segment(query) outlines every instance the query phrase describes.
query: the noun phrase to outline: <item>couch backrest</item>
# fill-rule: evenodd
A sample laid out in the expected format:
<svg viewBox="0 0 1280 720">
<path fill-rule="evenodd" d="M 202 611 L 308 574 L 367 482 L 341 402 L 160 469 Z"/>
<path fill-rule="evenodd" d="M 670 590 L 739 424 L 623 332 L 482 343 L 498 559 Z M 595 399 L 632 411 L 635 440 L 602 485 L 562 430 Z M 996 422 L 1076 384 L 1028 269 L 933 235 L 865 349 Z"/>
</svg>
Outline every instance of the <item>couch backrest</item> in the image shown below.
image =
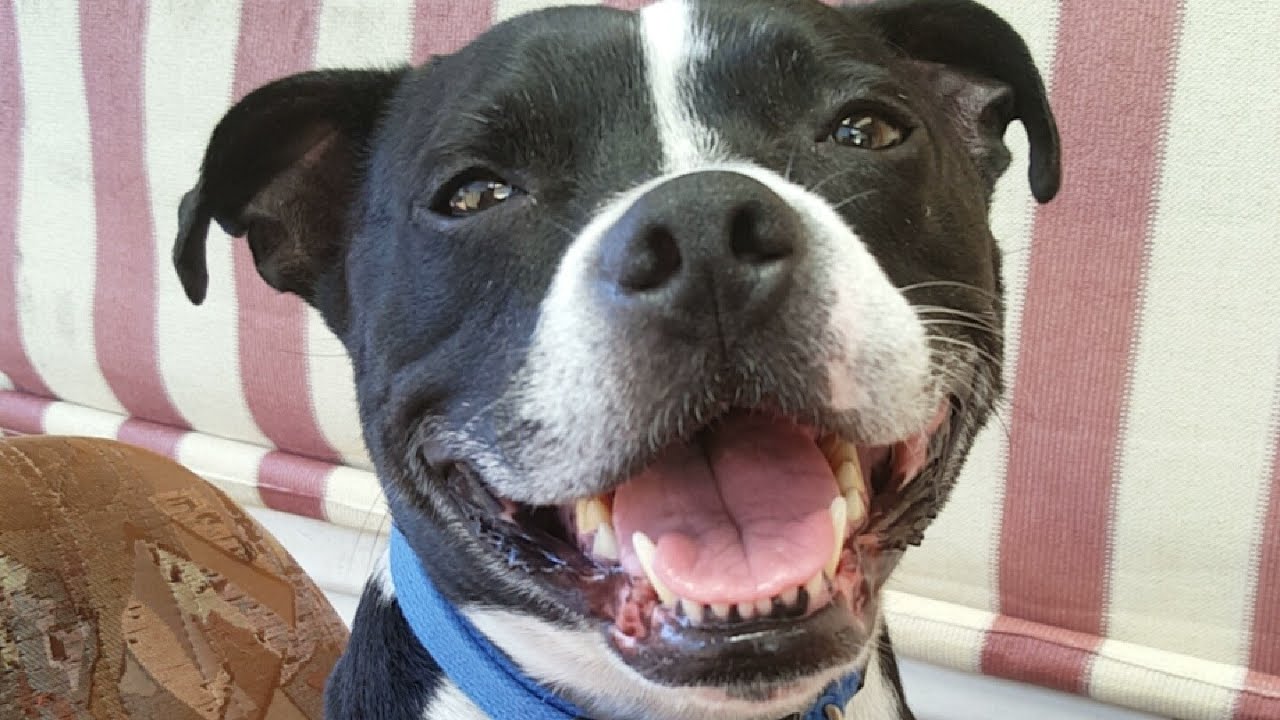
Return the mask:
<svg viewBox="0 0 1280 720">
<path fill-rule="evenodd" d="M 1042 683 L 1182 718 L 1280 718 L 1280 478 L 1276 427 L 1280 380 L 1280 312 L 1272 298 L 1280 284 L 1280 143 L 1279 4 L 1271 0 L 1060 2 L 1053 0 L 989 0 L 1025 35 L 1049 80 L 1065 143 L 1066 184 L 1056 203 L 1036 208 L 1022 180 L 1026 153 L 1020 129 L 1010 131 L 1016 168 L 999 188 L 993 221 L 1004 248 L 1010 302 L 1007 406 L 977 445 L 955 499 L 895 579 L 891 621 L 906 652 L 954 666 Z M 16 430 L 113 434 L 174 454 L 241 499 L 359 525 L 380 505 L 355 422 L 349 365 L 338 342 L 298 300 L 272 293 L 255 277 L 246 247 L 215 233 L 209 241 L 210 294 L 202 308 L 187 304 L 168 260 L 179 198 L 193 183 L 208 132 L 231 102 L 265 80 L 315 66 L 387 64 L 449 51 L 495 21 L 545 3 L 537 0 L 347 0 L 207 2 L 17 2 L 0 6 L 0 68 L 0 120 L 0 425 Z"/>
</svg>

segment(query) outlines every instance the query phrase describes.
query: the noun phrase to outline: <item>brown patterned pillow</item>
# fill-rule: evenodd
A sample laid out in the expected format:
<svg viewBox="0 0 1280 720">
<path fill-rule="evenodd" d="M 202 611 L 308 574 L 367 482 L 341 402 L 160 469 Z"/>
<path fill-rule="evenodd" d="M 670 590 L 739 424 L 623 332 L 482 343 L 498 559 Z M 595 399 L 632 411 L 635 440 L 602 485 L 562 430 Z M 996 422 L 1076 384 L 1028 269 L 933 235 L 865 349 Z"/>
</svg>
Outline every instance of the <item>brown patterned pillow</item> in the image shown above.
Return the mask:
<svg viewBox="0 0 1280 720">
<path fill-rule="evenodd" d="M 347 630 L 318 589 L 273 538 L 226 496 L 169 459 L 111 441 L 35 437 L 0 440 L 0 716 L 27 718 L 163 719 L 224 718 L 298 719 L 322 717 L 323 684 L 347 641 Z"/>
</svg>

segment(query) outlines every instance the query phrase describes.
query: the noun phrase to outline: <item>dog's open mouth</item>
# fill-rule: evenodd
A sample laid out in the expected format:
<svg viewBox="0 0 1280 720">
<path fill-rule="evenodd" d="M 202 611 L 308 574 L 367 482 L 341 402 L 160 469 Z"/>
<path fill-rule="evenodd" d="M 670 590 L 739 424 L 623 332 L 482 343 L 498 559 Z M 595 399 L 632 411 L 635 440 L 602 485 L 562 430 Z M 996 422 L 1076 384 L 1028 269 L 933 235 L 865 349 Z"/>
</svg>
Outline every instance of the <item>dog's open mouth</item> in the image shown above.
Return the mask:
<svg viewBox="0 0 1280 720">
<path fill-rule="evenodd" d="M 879 557 L 896 527 L 898 540 L 915 528 L 899 528 L 912 494 L 905 491 L 927 465 L 930 442 L 949 415 L 946 402 L 928 427 L 894 444 L 875 447 L 859 446 L 772 414 L 734 410 L 686 441 L 669 446 L 646 468 L 609 493 L 557 507 L 533 507 L 494 497 L 471 472 L 458 472 L 473 498 L 480 494 L 487 512 L 470 515 L 512 568 L 536 574 L 568 593 L 581 613 L 600 621 L 617 654 L 642 673 L 671 684 L 720 684 L 750 676 L 766 682 L 798 677 L 852 661 L 871 633 L 875 619 L 874 596 L 881 582 Z"/>
</svg>

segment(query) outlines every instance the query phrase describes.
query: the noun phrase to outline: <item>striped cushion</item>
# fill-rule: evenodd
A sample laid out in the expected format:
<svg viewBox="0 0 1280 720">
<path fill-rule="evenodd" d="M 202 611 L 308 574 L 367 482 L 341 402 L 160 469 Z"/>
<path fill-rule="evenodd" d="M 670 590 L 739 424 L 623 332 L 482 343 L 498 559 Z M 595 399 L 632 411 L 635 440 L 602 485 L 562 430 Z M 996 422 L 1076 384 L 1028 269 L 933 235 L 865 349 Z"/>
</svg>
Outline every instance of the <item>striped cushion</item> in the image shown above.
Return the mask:
<svg viewBox="0 0 1280 720">
<path fill-rule="evenodd" d="M 953 502 L 895 578 L 891 618 L 904 651 L 939 663 L 1034 682 L 1180 718 L 1280 718 L 1280 404 L 1280 314 L 1271 298 L 1280 281 L 1275 209 L 1280 206 L 1280 76 L 1275 73 L 1280 4 L 1270 0 L 1059 2 L 1052 0 L 990 0 L 1027 38 L 1050 81 L 1066 144 L 1067 182 L 1059 201 L 1036 208 L 1021 178 L 1027 149 L 1019 131 L 1010 134 L 1018 168 L 999 189 L 993 221 L 1004 248 L 1010 305 L 1008 378 L 1012 392 L 1000 417 L 979 441 Z M 387 64 L 451 50 L 492 22 L 545 3 L 540 0 L 417 0 L 206 3 L 87 0 L 81 3 L 21 2 L 0 5 L 0 67 L 20 70 L 0 73 L 0 426 L 14 432 L 110 435 L 166 452 L 227 489 L 235 499 L 372 530 L 384 525 L 384 508 L 361 445 L 347 359 L 314 313 L 258 281 L 245 246 L 215 237 L 209 246 L 210 296 L 199 309 L 187 304 L 168 262 L 179 196 L 192 184 L 209 130 L 232 100 L 275 76 L 314 66 Z"/>
</svg>

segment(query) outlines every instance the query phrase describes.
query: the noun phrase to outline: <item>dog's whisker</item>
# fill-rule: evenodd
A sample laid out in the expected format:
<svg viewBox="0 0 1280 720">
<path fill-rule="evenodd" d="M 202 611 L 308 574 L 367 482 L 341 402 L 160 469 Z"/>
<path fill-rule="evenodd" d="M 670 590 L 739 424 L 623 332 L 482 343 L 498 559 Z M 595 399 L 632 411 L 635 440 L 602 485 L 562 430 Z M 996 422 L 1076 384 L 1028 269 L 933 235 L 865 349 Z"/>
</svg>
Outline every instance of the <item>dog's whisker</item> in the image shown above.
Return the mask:
<svg viewBox="0 0 1280 720">
<path fill-rule="evenodd" d="M 560 222 L 552 218 L 545 219 L 554 227 L 560 230 L 568 239 L 572 240 L 577 238 L 578 233 L 568 227 Z"/>
<path fill-rule="evenodd" d="M 860 170 L 862 168 L 846 168 L 832 173 L 828 175 L 820 181 L 807 188 L 810 192 L 817 193 L 823 186 L 836 179 Z"/>
<path fill-rule="evenodd" d="M 945 280 L 934 280 L 911 284 L 898 288 L 900 292 L 905 293 L 923 289 L 943 287 L 963 290 L 977 293 L 991 299 L 996 300 L 1000 299 L 999 293 L 967 283 Z"/>
<path fill-rule="evenodd" d="M 989 326 L 962 320 L 944 319 L 932 319 L 930 320 L 922 320 L 921 324 L 927 327 L 962 327 L 980 331 L 998 338 L 1003 338 L 1004 334 L 1002 330 Z"/>
<path fill-rule="evenodd" d="M 878 188 L 868 189 L 850 196 L 839 202 L 832 205 L 831 208 L 834 210 L 838 210 L 851 203 L 880 192 Z"/>
<path fill-rule="evenodd" d="M 994 326 L 999 326 L 999 321 L 992 313 L 988 312 L 980 313 L 968 311 L 950 307 L 934 305 L 922 305 L 916 304 L 912 307 L 920 314 L 937 314 L 952 315 L 966 318 Z"/>
<path fill-rule="evenodd" d="M 992 366 L 998 370 L 1003 368 L 1003 363 L 1002 359 L 996 356 L 989 351 L 979 347 L 969 342 L 939 334 L 930 334 L 928 339 L 932 342 L 940 342 L 949 344 L 963 348 L 972 352 L 980 356 L 990 362 Z"/>
</svg>

